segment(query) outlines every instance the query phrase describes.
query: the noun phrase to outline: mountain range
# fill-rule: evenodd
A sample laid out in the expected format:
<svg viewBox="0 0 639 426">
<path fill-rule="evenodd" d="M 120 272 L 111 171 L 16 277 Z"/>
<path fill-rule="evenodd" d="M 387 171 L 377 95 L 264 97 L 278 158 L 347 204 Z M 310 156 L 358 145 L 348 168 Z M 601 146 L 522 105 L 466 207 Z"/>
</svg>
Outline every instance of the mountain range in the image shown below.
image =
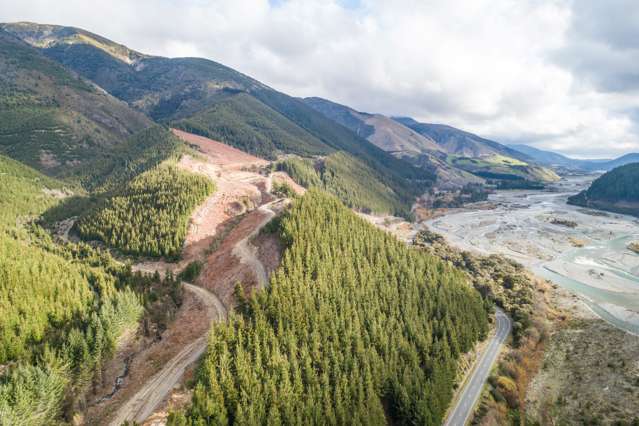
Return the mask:
<svg viewBox="0 0 639 426">
<path fill-rule="evenodd" d="M 415 165 L 435 170 L 441 187 L 454 187 L 469 183 L 488 181 L 507 182 L 511 185 L 525 185 L 534 182 L 548 183 L 558 179 L 554 172 L 538 165 L 529 156 L 498 143 L 447 125 L 422 123 L 407 117 L 391 118 L 383 115 L 357 111 L 352 108 L 320 98 L 313 97 L 304 99 L 306 103 L 333 120 L 343 125 L 375 145 Z"/>
<path fill-rule="evenodd" d="M 520 152 L 528 156 L 540 164 L 550 167 L 559 167 L 574 170 L 579 170 L 588 172 L 603 171 L 608 171 L 626 164 L 639 162 L 639 153 L 629 153 L 614 159 L 596 159 L 592 160 L 582 159 L 575 159 L 550 151 L 542 150 L 528 145 L 520 144 L 515 145 L 510 145 L 511 148 Z"/>
<path fill-rule="evenodd" d="M 488 199 L 488 188 L 539 188 L 560 178 L 552 169 L 582 161 L 520 147 L 514 148 L 450 126 L 365 112 L 318 97 L 301 99 L 287 95 L 222 64 L 199 58 L 170 58 L 148 55 L 79 28 L 24 23 L 0 24 L 0 364 L 0 425 L 136 424 L 157 419 L 171 425 L 202 424 L 443 424 L 448 411 L 470 418 L 476 400 L 481 402 L 473 421 L 503 424 L 522 418 L 528 384 L 539 368 L 552 319 L 566 320 L 549 306 L 551 287 L 536 280 L 519 264 L 500 256 L 480 256 L 448 247 L 443 237 L 416 223 L 450 208 Z M 570 202 L 590 207 L 637 210 L 639 163 L 610 171 Z M 491 218 L 506 203 L 484 203 L 473 217 L 493 228 Z M 483 366 L 461 374 L 474 347 Z M 597 168 L 634 159 L 630 156 L 591 163 Z M 562 222 L 544 215 L 542 229 Z M 528 250 L 527 241 L 516 241 L 512 249 Z M 509 355 L 495 363 L 504 343 Z M 512 210 L 521 211 L 520 193 Z"/>
<path fill-rule="evenodd" d="M 82 29 L 30 23 L 1 24 L 5 42 L 13 35 L 13 44 L 52 66 L 54 62 L 64 67 L 61 72 L 76 74 L 67 79 L 86 86 L 126 112 L 127 120 L 123 120 L 108 108 L 100 108 L 112 115 L 107 122 L 118 123 L 129 132 L 109 139 L 122 141 L 140 129 L 150 127 L 154 122 L 215 139 L 264 158 L 273 159 L 282 154 L 292 154 L 307 157 L 329 157 L 341 152 L 348 158 L 355 159 L 366 175 L 375 176 L 397 201 L 387 209 L 396 213 L 406 212 L 415 197 L 433 187 L 441 188 L 460 187 L 467 183 L 504 182 L 511 184 L 543 183 L 557 179 L 553 172 L 531 163 L 530 158 L 502 145 L 451 127 L 419 123 L 405 118 L 394 119 L 378 114 L 358 113 L 351 109 L 316 98 L 298 99 L 277 91 L 254 79 L 216 62 L 199 58 L 166 58 L 144 54 Z M 45 148 L 33 141 L 28 164 L 42 168 L 44 162 L 61 165 L 82 160 L 71 152 Z M 23 89 L 28 90 L 33 84 L 25 82 Z M 93 157 L 90 148 L 83 157 Z M 9 155 L 14 151 L 2 150 Z"/>
</svg>

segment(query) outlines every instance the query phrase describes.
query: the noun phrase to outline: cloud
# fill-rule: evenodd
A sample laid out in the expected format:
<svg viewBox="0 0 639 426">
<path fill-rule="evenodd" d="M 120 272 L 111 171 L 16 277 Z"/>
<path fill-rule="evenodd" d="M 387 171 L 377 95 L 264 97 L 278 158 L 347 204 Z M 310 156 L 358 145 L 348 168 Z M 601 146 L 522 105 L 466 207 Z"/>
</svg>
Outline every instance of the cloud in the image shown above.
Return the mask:
<svg viewBox="0 0 639 426">
<path fill-rule="evenodd" d="M 82 27 L 147 53 L 170 56 L 202 56 L 224 63 L 294 96 L 323 96 L 360 110 L 410 116 L 427 121 L 448 123 L 503 142 L 523 142 L 573 155 L 608 157 L 639 149 L 637 56 L 639 4 L 634 1 L 562 0 L 398 0 L 391 2 L 380 0 L 139 0 L 135 2 L 120 0 L 91 4 L 78 0 L 67 0 L 52 8 L 43 0 L 0 1 L 0 21 L 28 20 Z"/>
</svg>

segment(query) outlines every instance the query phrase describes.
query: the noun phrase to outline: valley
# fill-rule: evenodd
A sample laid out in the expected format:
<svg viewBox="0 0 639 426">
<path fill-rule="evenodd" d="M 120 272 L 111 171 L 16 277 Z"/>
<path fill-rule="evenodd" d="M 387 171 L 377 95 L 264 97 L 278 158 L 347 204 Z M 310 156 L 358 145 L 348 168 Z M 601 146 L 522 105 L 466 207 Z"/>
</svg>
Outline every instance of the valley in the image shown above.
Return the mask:
<svg viewBox="0 0 639 426">
<path fill-rule="evenodd" d="M 144 426 L 326 424 L 406 425 L 639 424 L 635 409 L 639 396 L 639 199 L 636 154 L 629 153 L 614 160 L 576 160 L 525 145 L 506 145 L 449 125 L 427 122 L 447 115 L 429 114 L 414 118 L 364 112 L 320 97 L 294 97 L 222 64 L 203 58 L 157 56 L 143 53 L 80 28 L 22 22 L 0 24 L 0 425 Z M 608 172 L 600 176 L 586 175 L 603 166 Z"/>
<path fill-rule="evenodd" d="M 611 424 L 635 418 L 636 401 L 639 396 L 637 381 L 639 370 L 635 355 L 639 349 L 639 257 L 628 245 L 638 237 L 638 220 L 630 216 L 587 209 L 566 204 L 567 198 L 589 185 L 593 177 L 566 177 L 549 191 L 505 191 L 490 195 L 488 205 L 482 205 L 480 210 L 468 208 L 429 220 L 423 225 L 444 236 L 450 244 L 460 249 L 483 255 L 498 253 L 520 263 L 541 279 L 536 285 L 547 297 L 549 319 L 548 336 L 543 344 L 543 361 L 525 390 L 525 414 L 528 422 L 546 424 L 584 424 L 592 422 Z M 478 424 L 490 424 L 490 416 L 483 415 Z M 484 405 L 491 406 L 489 400 L 484 395 Z M 508 361 L 500 361 L 503 367 Z"/>
<path fill-rule="evenodd" d="M 579 295 L 588 306 L 604 319 L 629 332 L 639 334 L 639 256 L 627 249 L 628 243 L 638 237 L 637 220 L 632 217 L 580 208 L 566 204 L 567 198 L 587 186 L 593 178 L 579 177 L 566 179 L 553 187 L 553 191 L 505 191 L 491 195 L 489 200 L 494 206 L 492 210 L 465 211 L 426 221 L 427 226 L 446 237 L 451 244 L 463 249 L 484 254 L 499 253 L 520 262 L 539 276 L 547 279 Z M 561 221 L 575 223 L 574 227 L 562 225 Z"/>
<path fill-rule="evenodd" d="M 177 275 L 196 261 L 201 266 L 200 279 L 194 280 L 198 285 L 182 282 L 187 294 L 186 299 L 173 321 L 158 340 L 141 347 L 131 343 L 122 347 L 109 368 L 125 369 L 118 386 L 107 398 L 98 397 L 98 403 L 90 407 L 88 414 L 92 421 L 101 424 L 119 425 L 126 421 L 166 421 L 168 404 L 181 397 L 185 376 L 193 373 L 197 361 L 205 353 L 211 324 L 225 320 L 235 304 L 233 292 L 237 283 L 242 283 L 246 291 L 266 286 L 268 277 L 265 267 L 257 255 L 258 248 L 252 243 L 264 225 L 283 209 L 287 202 L 270 194 L 274 183 L 283 182 L 295 185 L 284 172 L 267 172 L 268 162 L 215 141 L 174 129 L 174 134 L 194 149 L 192 155 L 184 155 L 177 164 L 178 168 L 211 178 L 216 184 L 216 191 L 207 198 L 192 212 L 179 261 L 149 260 L 133 264 L 132 269 L 148 275 L 171 273 Z M 144 363 L 155 365 L 152 369 Z M 297 191 L 303 192 L 302 188 L 296 187 Z"/>
</svg>

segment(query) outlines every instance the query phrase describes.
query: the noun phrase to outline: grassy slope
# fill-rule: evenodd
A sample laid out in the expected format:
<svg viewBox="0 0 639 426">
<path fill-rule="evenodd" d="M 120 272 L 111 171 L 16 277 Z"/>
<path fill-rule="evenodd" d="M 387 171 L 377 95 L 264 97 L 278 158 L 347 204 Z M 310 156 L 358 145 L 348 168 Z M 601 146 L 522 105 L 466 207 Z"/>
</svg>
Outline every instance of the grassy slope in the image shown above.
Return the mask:
<svg viewBox="0 0 639 426">
<path fill-rule="evenodd" d="M 472 158 L 454 155 L 449 155 L 447 160 L 449 164 L 477 175 L 488 179 L 505 180 L 523 180 L 533 182 L 549 183 L 560 179 L 552 170 L 532 164 L 510 157 L 497 154 L 489 157 L 476 158 Z"/>
</svg>

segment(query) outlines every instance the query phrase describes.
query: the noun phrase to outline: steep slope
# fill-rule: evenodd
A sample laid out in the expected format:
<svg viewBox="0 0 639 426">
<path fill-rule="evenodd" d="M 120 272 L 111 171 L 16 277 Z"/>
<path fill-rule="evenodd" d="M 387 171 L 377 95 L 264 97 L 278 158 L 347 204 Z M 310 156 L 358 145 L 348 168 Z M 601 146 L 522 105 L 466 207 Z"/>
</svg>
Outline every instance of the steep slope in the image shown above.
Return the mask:
<svg viewBox="0 0 639 426">
<path fill-rule="evenodd" d="M 46 172 L 53 176 L 73 176 L 80 169 L 106 153 L 135 133 L 151 126 L 152 122 L 143 115 L 130 109 L 127 105 L 77 77 L 55 62 L 47 58 L 35 49 L 4 31 L 0 30 L 0 152 Z"/>
<path fill-rule="evenodd" d="M 534 187 L 558 180 L 559 178 L 554 171 L 536 164 L 530 157 L 520 152 L 498 143 L 447 125 L 437 124 L 421 123 L 407 117 L 397 117 L 395 120 L 409 127 L 422 135 L 432 138 L 448 153 L 448 162 L 452 165 L 486 179 L 504 188 L 525 187 Z"/>
<path fill-rule="evenodd" d="M 435 178 L 432 172 L 414 167 L 380 149 L 314 110 L 299 100 L 278 92 L 247 76 L 213 61 L 195 58 L 165 58 L 142 55 L 129 49 L 123 54 L 117 44 L 79 29 L 27 23 L 3 24 L 4 29 L 39 47 L 44 54 L 75 71 L 124 101 L 155 119 L 208 136 L 217 137 L 243 149 L 268 156 L 291 152 L 306 155 L 325 154 L 342 151 L 374 170 L 377 179 L 383 179 L 403 205 L 402 210 L 409 209 L 416 197 L 429 189 Z M 273 155 L 272 147 L 277 148 Z"/>
<path fill-rule="evenodd" d="M 481 180 L 463 171 L 450 166 L 446 161 L 446 151 L 430 137 L 422 135 L 402 124 L 383 115 L 360 112 L 348 107 L 320 98 L 315 97 L 304 99 L 304 102 L 330 119 L 348 128 L 360 136 L 365 138 L 373 144 L 384 150 L 417 166 L 437 174 L 437 186 L 441 188 L 462 186 L 467 183 L 479 183 Z"/>
<path fill-rule="evenodd" d="M 208 108 L 189 117 L 172 122 L 173 127 L 221 141 L 252 154 L 269 159 L 275 159 L 279 153 L 290 153 L 307 156 L 328 154 L 332 150 L 318 139 L 279 113 L 252 96 L 244 92 L 227 92 L 219 94 L 219 101 Z"/>
<path fill-rule="evenodd" d="M 574 196 L 569 198 L 568 202 L 571 204 L 639 216 L 639 169 L 639 163 L 632 163 L 614 169 L 604 174 L 594 181 L 588 189 Z"/>
<path fill-rule="evenodd" d="M 360 136 L 365 138 L 377 146 L 386 151 L 401 155 L 417 155 L 427 152 L 443 152 L 442 148 L 431 138 L 423 136 L 409 128 L 383 115 L 360 112 L 348 107 L 318 97 L 304 98 L 304 102 L 331 119 L 352 130 Z"/>
</svg>

